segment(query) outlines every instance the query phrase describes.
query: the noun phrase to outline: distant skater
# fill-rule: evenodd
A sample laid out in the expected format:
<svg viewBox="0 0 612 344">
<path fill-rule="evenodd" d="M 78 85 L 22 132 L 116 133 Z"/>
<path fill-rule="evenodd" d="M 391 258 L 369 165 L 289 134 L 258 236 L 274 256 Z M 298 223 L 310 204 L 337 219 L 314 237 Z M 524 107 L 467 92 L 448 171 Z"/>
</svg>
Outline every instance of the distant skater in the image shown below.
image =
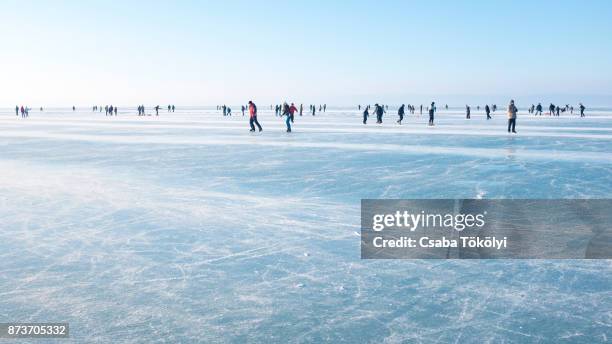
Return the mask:
<svg viewBox="0 0 612 344">
<path fill-rule="evenodd" d="M 364 125 L 368 123 L 367 122 L 369 116 L 369 112 L 368 107 L 365 107 L 364 111 L 363 112 L 363 123 Z"/>
<path fill-rule="evenodd" d="M 375 104 L 374 113 L 376 114 L 377 120 L 376 124 L 381 124 L 384 122 L 382 121 L 384 112 L 383 106 L 377 103 Z"/>
<path fill-rule="evenodd" d="M 282 106 L 281 117 L 284 116 L 286 116 L 285 122 L 287 127 L 286 132 L 291 132 L 291 116 L 290 109 L 289 105 L 285 102 Z"/>
<path fill-rule="evenodd" d="M 242 116 L 246 115 L 245 114 L 245 111 L 246 109 L 244 105 L 242 105 L 241 108 Z"/>
<path fill-rule="evenodd" d="M 490 112 L 490 108 L 488 104 L 485 107 L 485 112 L 487 117 L 485 118 L 488 120 L 492 118 L 490 115 L 491 111 Z"/>
<path fill-rule="evenodd" d="M 509 105 L 508 108 L 507 115 L 508 113 L 508 133 L 513 132 L 511 133 L 516 133 L 515 127 L 516 125 L 516 121 L 518 109 L 515 105 L 514 100 L 511 100 Z"/>
<path fill-rule="evenodd" d="M 289 110 L 291 121 L 291 123 L 294 123 L 294 115 L 298 110 L 294 104 L 295 103 L 291 103 L 291 107 L 290 105 Z"/>
<path fill-rule="evenodd" d="M 430 126 L 434 126 L 434 122 L 435 108 L 435 102 L 433 102 L 432 101 L 431 106 L 429 109 L 429 121 L 428 125 Z"/>
<path fill-rule="evenodd" d="M 15 109 L 16 115 L 18 118 L 19 114 L 19 106 L 16 106 Z"/>
<path fill-rule="evenodd" d="M 302 116 L 303 114 L 303 104 L 300 104 L 299 112 L 299 116 Z"/>
<path fill-rule="evenodd" d="M 156 105 L 154 109 L 155 109 L 156 113 L 156 117 L 157 116 L 159 115 L 159 111 L 160 107 L 159 105 Z"/>
<path fill-rule="evenodd" d="M 397 122 L 397 123 L 401 125 L 404 117 L 405 111 L 405 106 L 403 103 L 398 110 L 398 114 L 399 118 Z"/>
<path fill-rule="evenodd" d="M 466 105 L 466 119 L 470 119 L 471 117 L 471 110 L 469 105 Z"/>
<path fill-rule="evenodd" d="M 536 107 L 535 114 L 537 117 L 538 113 L 541 117 L 543 112 L 543 107 L 541 103 L 538 103 L 538 104 Z"/>
<path fill-rule="evenodd" d="M 584 113 L 586 109 L 586 108 L 581 102 L 579 105 L 580 117 L 585 117 L 585 113 Z"/>
<path fill-rule="evenodd" d="M 261 132 L 262 128 L 257 119 L 257 108 L 255 104 L 251 101 L 248 102 L 250 118 L 249 120 L 250 128 L 250 132 L 255 132 L 255 128 L 254 124 L 257 125 L 259 132 Z"/>
</svg>

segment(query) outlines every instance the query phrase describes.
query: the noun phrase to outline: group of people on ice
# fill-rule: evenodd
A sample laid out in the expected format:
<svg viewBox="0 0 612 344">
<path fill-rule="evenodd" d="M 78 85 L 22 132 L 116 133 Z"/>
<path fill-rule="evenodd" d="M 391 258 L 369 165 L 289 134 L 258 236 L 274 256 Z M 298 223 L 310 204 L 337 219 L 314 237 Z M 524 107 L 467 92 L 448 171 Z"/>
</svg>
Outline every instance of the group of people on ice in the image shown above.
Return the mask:
<svg viewBox="0 0 612 344">
<path fill-rule="evenodd" d="M 294 103 L 289 104 L 285 101 L 282 105 L 270 106 L 270 108 L 275 110 L 275 115 L 281 117 L 285 117 L 286 132 L 290 133 L 297 113 L 302 117 L 303 111 L 303 104 L 300 104 L 299 110 Z M 381 105 L 376 103 L 373 110 L 369 105 L 364 106 L 363 117 L 363 124 L 367 124 L 370 113 L 376 115 L 376 124 L 382 124 L 384 115 L 388 110 L 388 105 Z M 247 106 L 241 106 L 243 116 L 248 108 L 250 131 L 255 132 L 256 126 L 260 133 L 263 129 L 257 118 L 257 106 L 250 100 Z M 507 129 L 509 133 L 516 133 L 516 122 L 518 109 L 515 105 L 514 100 L 511 100 L 507 109 L 508 125 Z M 401 125 L 407 112 L 414 114 L 416 110 L 416 106 L 402 104 L 398 109 L 398 120 L 395 122 Z M 574 110 L 573 106 L 567 105 L 562 108 L 550 103 L 549 110 L 549 116 L 560 116 L 560 113 L 568 111 L 573 114 Z M 103 107 L 101 106 L 93 106 L 93 112 L 105 110 L 106 116 L 117 116 L 118 112 L 118 108 L 112 105 Z M 437 110 L 435 102 L 432 102 L 431 105 L 425 108 L 429 115 L 428 126 L 434 126 L 434 122 L 435 114 Z M 16 117 L 21 114 L 21 118 L 28 118 L 30 109 L 26 106 L 15 106 Z M 532 105 L 527 109 L 528 113 L 541 116 L 543 112 L 543 108 L 540 102 L 536 105 Z M 487 103 L 484 108 L 487 120 L 491 119 L 491 113 L 496 111 L 497 107 L 494 103 L 491 108 Z M 231 116 L 231 108 L 224 106 L 217 106 L 217 110 L 222 109 L 224 116 Z M 579 109 L 580 117 L 585 117 L 586 106 L 579 102 Z M 137 108 L 139 117 L 145 115 L 145 106 L 140 104 Z M 466 104 L 466 119 L 471 119 L 471 107 Z M 311 104 L 309 109 L 314 117 L 316 113 L 316 106 Z M 327 104 L 319 105 L 319 111 L 326 112 Z M 175 106 L 173 105 L 167 105 L 168 112 L 175 112 Z M 160 105 L 154 107 L 157 116 L 159 115 Z M 420 113 L 423 114 L 423 105 L 420 105 Z M 358 109 L 361 110 L 362 106 L 358 104 Z M 448 104 L 444 106 L 448 110 Z M 476 108 L 480 111 L 480 105 Z M 71 107 L 75 111 L 76 107 Z M 44 111 L 41 106 L 40 111 Z"/>
<path fill-rule="evenodd" d="M 518 109 L 515 105 L 514 100 L 511 100 L 507 110 L 508 120 L 508 132 L 515 133 L 516 121 Z M 387 112 L 388 107 L 376 103 L 372 112 L 376 117 L 376 124 L 382 124 L 383 115 Z M 406 107 L 410 113 L 414 114 L 415 110 L 415 106 L 402 104 L 398 109 L 398 120 L 395 122 L 401 125 L 406 113 Z M 555 116 L 559 116 L 561 112 L 570 111 L 573 115 L 573 106 L 567 105 L 563 108 L 551 104 L 549 110 L 549 115 Z M 428 112 L 429 116 L 428 126 L 434 126 L 434 119 L 437 109 L 434 101 L 430 106 L 425 108 Z M 487 120 L 492 119 L 491 113 L 497 111 L 497 105 L 492 105 L 491 107 L 487 104 L 484 109 Z M 542 115 L 542 104 L 533 105 L 529 108 L 527 112 Z M 370 115 L 370 105 L 364 106 L 363 117 L 363 124 L 367 124 L 368 119 Z M 467 105 L 465 106 L 466 119 L 471 119 L 471 106 Z M 584 113 L 586 108 L 581 102 L 579 105 L 580 117 L 585 117 Z M 423 114 L 423 104 L 420 107 L 420 113 Z M 361 110 L 361 104 L 357 107 Z M 448 110 L 448 104 L 444 106 Z M 480 105 L 476 108 L 480 111 Z"/>
<path fill-rule="evenodd" d="M 560 116 L 561 113 L 568 112 L 572 115 L 574 114 L 574 107 L 567 104 L 563 107 L 558 106 L 551 103 L 549 106 L 548 116 Z M 532 104 L 528 111 L 528 112 L 532 114 L 541 116 L 543 113 L 543 108 L 540 102 L 537 106 Z M 580 117 L 585 117 L 585 113 L 586 107 L 581 103 L 579 103 L 579 109 Z"/>
<path fill-rule="evenodd" d="M 22 118 L 26 118 L 29 117 L 29 110 L 30 110 L 26 105 L 24 108 L 23 104 L 21 107 L 17 106 L 16 105 L 15 110 L 16 116 L 19 116 L 20 113 Z M 42 107 L 41 110 L 42 112 Z"/>
</svg>

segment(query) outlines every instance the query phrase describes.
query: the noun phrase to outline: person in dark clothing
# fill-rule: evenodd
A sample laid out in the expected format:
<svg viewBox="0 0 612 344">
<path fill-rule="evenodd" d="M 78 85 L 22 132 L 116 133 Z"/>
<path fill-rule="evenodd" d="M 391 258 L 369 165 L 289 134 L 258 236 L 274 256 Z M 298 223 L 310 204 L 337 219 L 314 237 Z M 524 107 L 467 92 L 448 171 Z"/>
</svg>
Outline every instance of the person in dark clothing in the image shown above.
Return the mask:
<svg viewBox="0 0 612 344">
<path fill-rule="evenodd" d="M 287 116 L 287 117 L 285 121 L 287 128 L 286 132 L 291 132 L 291 113 L 289 105 L 286 103 L 285 102 L 282 106 L 281 118 L 283 116 Z"/>
<path fill-rule="evenodd" d="M 403 103 L 398 110 L 398 114 L 399 118 L 397 122 L 397 123 L 401 125 L 403 123 L 401 123 L 404 117 L 405 111 L 405 106 Z"/>
<path fill-rule="evenodd" d="M 364 125 L 367 124 L 367 120 L 369 116 L 369 112 L 368 107 L 365 107 L 365 110 L 363 112 L 363 123 Z"/>
<path fill-rule="evenodd" d="M 249 119 L 250 128 L 250 132 L 255 132 L 255 128 L 254 124 L 257 125 L 259 132 L 261 132 L 262 128 L 257 119 L 257 108 L 255 104 L 251 101 L 248 102 L 249 107 L 250 121 Z"/>
<path fill-rule="evenodd" d="M 466 107 L 466 119 L 470 119 L 471 118 L 470 114 L 471 116 L 471 110 L 469 106 L 467 104 Z"/>
<path fill-rule="evenodd" d="M 382 120 L 384 112 L 384 110 L 382 106 L 377 103 L 375 105 L 374 113 L 375 112 L 377 119 L 377 124 L 382 124 Z"/>
<path fill-rule="evenodd" d="M 585 113 L 584 112 L 586 108 L 581 102 L 579 105 L 580 115 L 580 117 L 585 117 Z"/>
<path fill-rule="evenodd" d="M 428 125 L 431 126 L 435 125 L 434 124 L 435 105 L 435 102 L 433 102 L 432 101 L 431 106 L 429 109 L 429 121 Z"/>
<path fill-rule="evenodd" d="M 155 106 L 156 116 L 160 115 L 159 114 L 159 112 L 160 106 L 158 105 Z M 225 112 L 225 109 L 224 110 Z"/>
<path fill-rule="evenodd" d="M 538 105 L 536 107 L 535 115 L 538 115 L 538 113 L 541 117 L 543 111 L 543 107 L 540 102 L 539 104 L 538 102 Z"/>
<path fill-rule="evenodd" d="M 486 119 L 488 120 L 492 118 L 490 115 L 491 112 L 489 107 L 488 104 L 485 107 L 485 112 L 487 117 Z"/>
</svg>

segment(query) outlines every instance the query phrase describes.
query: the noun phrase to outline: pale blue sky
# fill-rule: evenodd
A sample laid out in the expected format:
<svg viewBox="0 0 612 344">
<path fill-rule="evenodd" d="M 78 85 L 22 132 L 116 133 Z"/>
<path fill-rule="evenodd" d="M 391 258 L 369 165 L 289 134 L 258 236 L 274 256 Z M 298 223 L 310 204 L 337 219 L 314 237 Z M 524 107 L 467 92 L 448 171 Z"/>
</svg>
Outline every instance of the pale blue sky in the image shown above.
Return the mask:
<svg viewBox="0 0 612 344">
<path fill-rule="evenodd" d="M 285 100 L 347 104 L 362 102 L 420 102 L 433 97 L 461 101 L 479 100 L 486 96 L 535 98 L 548 97 L 560 102 L 589 98 L 612 104 L 612 69 L 612 1 L 430 1 L 115 1 L 52 1 L 2 0 L 1 5 L 0 38 L 1 106 L 26 103 L 35 106 L 156 103 L 171 103 L 197 105 L 243 102 L 252 98 L 264 103 Z"/>
</svg>

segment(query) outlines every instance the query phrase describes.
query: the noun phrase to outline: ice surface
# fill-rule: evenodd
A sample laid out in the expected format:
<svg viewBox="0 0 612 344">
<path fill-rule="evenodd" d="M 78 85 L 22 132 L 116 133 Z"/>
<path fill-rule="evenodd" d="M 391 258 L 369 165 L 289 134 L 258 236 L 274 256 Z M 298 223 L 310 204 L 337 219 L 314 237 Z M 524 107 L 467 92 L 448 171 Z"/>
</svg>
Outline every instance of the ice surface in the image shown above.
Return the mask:
<svg viewBox="0 0 612 344">
<path fill-rule="evenodd" d="M 32 111 L 28 119 L 17 118 L 10 109 L 0 114 L 0 322 L 70 321 L 72 342 L 300 342 L 477 343 L 604 342 L 612 338 L 612 266 L 609 261 L 362 261 L 359 248 L 359 207 L 361 198 L 608 198 L 612 196 L 612 112 L 605 109 L 589 113 L 587 118 L 572 116 L 534 118 L 521 111 L 517 125 L 518 136 L 505 133 L 505 115 L 499 110 L 489 122 L 476 110 L 468 121 L 459 110 L 439 112 L 435 129 L 426 127 L 426 116 L 408 115 L 403 126 L 395 125 L 394 110 L 390 110 L 383 125 L 362 125 L 358 109 L 332 109 L 323 115 L 296 117 L 293 134 L 284 133 L 284 123 L 260 104 L 263 133 L 248 133 L 248 119 L 235 110 L 231 119 L 209 108 L 190 108 L 168 115 L 139 117 L 121 110 L 118 117 L 60 109 Z"/>
</svg>

